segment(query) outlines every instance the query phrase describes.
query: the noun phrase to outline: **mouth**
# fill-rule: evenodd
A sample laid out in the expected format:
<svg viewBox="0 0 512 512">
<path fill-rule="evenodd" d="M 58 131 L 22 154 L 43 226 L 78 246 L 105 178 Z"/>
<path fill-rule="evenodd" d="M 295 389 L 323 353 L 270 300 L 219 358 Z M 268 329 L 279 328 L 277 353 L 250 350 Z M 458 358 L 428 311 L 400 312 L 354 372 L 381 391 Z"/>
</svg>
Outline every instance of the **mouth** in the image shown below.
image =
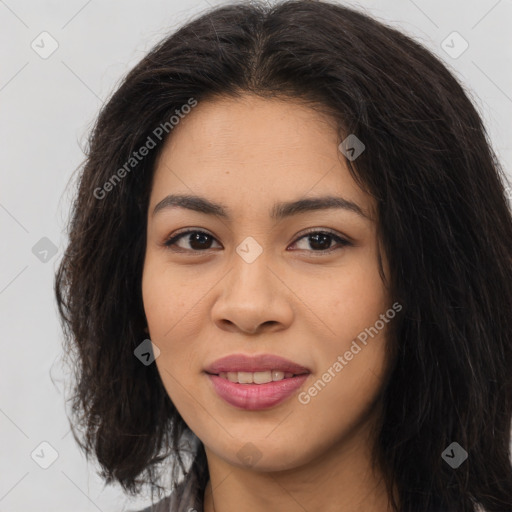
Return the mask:
<svg viewBox="0 0 512 512">
<path fill-rule="evenodd" d="M 310 374 L 309 372 L 294 375 L 290 372 L 276 371 L 263 371 L 261 372 L 232 372 L 206 373 L 214 392 L 229 405 L 242 410 L 257 411 L 271 408 L 285 402 L 303 386 Z M 278 380 L 268 380 L 271 375 Z"/>
<path fill-rule="evenodd" d="M 299 373 L 286 372 L 281 370 L 268 370 L 266 371 L 253 372 L 241 371 L 234 371 L 214 373 L 206 372 L 207 374 L 216 376 L 234 383 L 243 384 L 266 384 L 271 382 L 275 382 L 293 378 L 301 375 L 305 375 L 309 373 L 307 370 Z"/>
<path fill-rule="evenodd" d="M 206 366 L 203 370 L 210 375 L 215 375 L 232 382 L 243 384 L 262 384 L 289 379 L 298 376 L 311 373 L 310 369 L 302 365 L 280 356 L 272 354 L 258 354 L 250 355 L 239 353 L 225 356 Z"/>
</svg>

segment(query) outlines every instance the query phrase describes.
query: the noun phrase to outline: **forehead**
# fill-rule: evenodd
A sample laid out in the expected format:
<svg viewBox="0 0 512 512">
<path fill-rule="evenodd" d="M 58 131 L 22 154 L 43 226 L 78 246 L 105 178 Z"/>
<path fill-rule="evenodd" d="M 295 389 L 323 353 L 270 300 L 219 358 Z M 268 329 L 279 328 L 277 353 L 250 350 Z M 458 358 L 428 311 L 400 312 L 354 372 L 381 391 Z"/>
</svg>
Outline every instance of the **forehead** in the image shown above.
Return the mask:
<svg viewBox="0 0 512 512">
<path fill-rule="evenodd" d="M 369 205 L 369 198 L 354 182 L 338 149 L 340 136 L 332 119 L 295 100 L 265 99 L 255 96 L 245 96 L 240 98 L 222 98 L 201 102 L 174 127 L 167 140 L 156 164 L 151 201 L 152 207 L 167 194 L 174 192 L 214 197 L 226 204 L 237 202 L 247 207 L 306 196 L 336 194 L 360 204 L 365 210 Z"/>
</svg>

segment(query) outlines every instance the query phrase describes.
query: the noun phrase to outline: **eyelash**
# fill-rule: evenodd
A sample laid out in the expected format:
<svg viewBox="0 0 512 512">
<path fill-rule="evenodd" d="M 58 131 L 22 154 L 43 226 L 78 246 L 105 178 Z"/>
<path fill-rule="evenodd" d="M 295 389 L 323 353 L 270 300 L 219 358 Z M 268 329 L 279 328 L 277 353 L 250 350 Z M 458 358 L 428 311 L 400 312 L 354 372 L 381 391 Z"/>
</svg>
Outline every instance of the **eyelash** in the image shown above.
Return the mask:
<svg viewBox="0 0 512 512">
<path fill-rule="evenodd" d="M 318 234 L 327 235 L 339 243 L 339 247 L 321 250 L 314 250 L 306 251 L 322 255 L 326 254 L 345 247 L 352 245 L 349 241 L 328 230 L 314 230 L 303 234 L 294 241 L 292 245 L 296 244 L 299 241 L 312 235 Z M 172 246 L 176 244 L 179 240 L 187 235 L 199 233 L 215 239 L 216 238 L 204 231 L 200 230 L 189 230 L 172 236 L 163 243 L 164 246 L 175 252 L 187 252 L 204 253 L 212 249 L 197 250 L 189 249 L 173 249 Z"/>
</svg>

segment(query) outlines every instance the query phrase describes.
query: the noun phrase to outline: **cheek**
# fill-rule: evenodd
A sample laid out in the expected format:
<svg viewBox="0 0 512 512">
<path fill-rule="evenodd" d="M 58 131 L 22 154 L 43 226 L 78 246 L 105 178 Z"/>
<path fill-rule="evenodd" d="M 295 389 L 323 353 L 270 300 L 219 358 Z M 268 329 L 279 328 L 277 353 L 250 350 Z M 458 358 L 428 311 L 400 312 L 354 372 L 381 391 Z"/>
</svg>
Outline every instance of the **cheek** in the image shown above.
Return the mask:
<svg viewBox="0 0 512 512">
<path fill-rule="evenodd" d="M 167 387 L 175 387 L 173 376 L 178 377 L 180 381 L 191 377 L 190 369 L 192 360 L 198 356 L 190 343 L 190 339 L 200 338 L 197 331 L 200 327 L 199 317 L 204 314 L 201 310 L 200 298 L 204 291 L 190 286 L 190 281 L 184 279 L 170 270 L 169 266 L 148 254 L 145 262 L 142 280 L 142 293 L 145 314 L 148 324 L 151 341 L 159 348 L 160 354 L 156 361 L 161 376 Z"/>
<path fill-rule="evenodd" d="M 315 310 L 330 329 L 330 339 L 349 342 L 363 330 L 373 325 L 390 306 L 390 298 L 379 274 L 376 262 L 369 254 L 354 259 L 345 268 L 331 274 L 328 281 L 320 288 L 316 287 L 316 292 L 312 293 L 310 288 L 308 295 L 310 303 L 315 305 Z"/>
<path fill-rule="evenodd" d="M 391 301 L 379 274 L 375 259 L 369 255 L 346 267 L 348 271 L 338 273 L 329 283 L 328 292 L 315 297 L 316 307 L 325 314 L 324 320 L 330 329 L 330 334 L 316 350 L 316 355 L 319 361 L 317 380 L 312 384 L 311 395 L 315 395 L 316 407 L 327 408 L 334 403 L 342 405 L 348 418 L 357 418 L 364 408 L 370 404 L 378 391 L 385 376 L 387 356 L 386 336 L 387 326 L 393 319 L 385 315 L 391 306 Z M 380 319 L 383 314 L 387 322 Z"/>
<path fill-rule="evenodd" d="M 179 344 L 178 328 L 182 327 L 179 321 L 184 315 L 184 306 L 177 298 L 175 281 L 171 289 L 169 277 L 164 268 L 148 256 L 145 261 L 142 282 L 142 292 L 144 308 L 149 330 L 150 340 L 159 348 L 160 353 L 155 361 L 160 377 L 168 395 L 175 404 L 180 402 L 180 384 L 189 372 L 187 370 L 189 363 L 185 344 Z M 178 371 L 180 368 L 184 370 L 183 375 Z"/>
<path fill-rule="evenodd" d="M 299 398 L 304 410 L 311 415 L 324 418 L 325 435 L 334 439 L 344 435 L 365 420 L 367 414 L 371 411 L 385 380 L 387 365 L 386 327 L 377 331 L 370 331 L 379 316 L 373 317 L 367 324 L 363 314 L 359 319 L 351 318 L 349 326 L 340 321 L 337 326 L 341 336 L 324 344 L 318 356 L 319 363 L 316 374 Z M 361 333 L 363 341 L 356 337 Z M 354 332 L 353 336 L 347 333 Z"/>
<path fill-rule="evenodd" d="M 193 289 L 181 281 L 179 276 L 171 272 L 169 267 L 150 255 L 148 255 L 145 261 L 142 279 L 142 293 L 144 308 L 150 331 L 155 340 L 167 338 L 187 316 L 187 312 L 193 309 L 190 303 L 194 303 Z"/>
</svg>

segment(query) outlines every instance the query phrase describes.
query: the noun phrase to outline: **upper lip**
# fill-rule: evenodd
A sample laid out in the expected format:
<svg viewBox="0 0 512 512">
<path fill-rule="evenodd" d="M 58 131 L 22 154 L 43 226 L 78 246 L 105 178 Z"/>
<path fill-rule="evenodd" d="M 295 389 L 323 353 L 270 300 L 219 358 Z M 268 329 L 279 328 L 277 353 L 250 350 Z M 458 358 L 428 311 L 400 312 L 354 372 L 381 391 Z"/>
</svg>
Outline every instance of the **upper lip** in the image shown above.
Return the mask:
<svg viewBox="0 0 512 512">
<path fill-rule="evenodd" d="M 303 366 L 279 356 L 270 354 L 261 354 L 250 356 L 242 354 L 234 354 L 218 359 L 204 369 L 206 372 L 212 374 L 218 374 L 222 372 L 259 372 L 273 370 L 281 371 L 291 373 L 295 375 L 307 373 L 311 373 L 309 369 Z"/>
</svg>

